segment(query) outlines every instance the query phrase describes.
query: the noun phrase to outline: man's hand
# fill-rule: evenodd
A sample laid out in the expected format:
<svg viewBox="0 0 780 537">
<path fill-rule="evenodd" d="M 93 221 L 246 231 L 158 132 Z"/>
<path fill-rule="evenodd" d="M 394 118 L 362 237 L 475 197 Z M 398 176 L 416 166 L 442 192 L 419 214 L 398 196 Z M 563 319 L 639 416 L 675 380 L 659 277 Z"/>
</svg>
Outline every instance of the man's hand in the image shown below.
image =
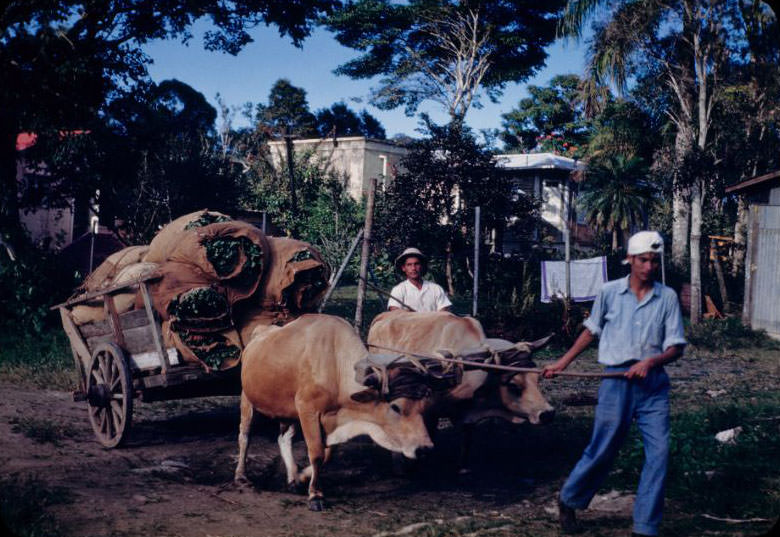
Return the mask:
<svg viewBox="0 0 780 537">
<path fill-rule="evenodd" d="M 543 378 L 552 378 L 564 370 L 569 365 L 570 361 L 562 357 L 555 362 L 551 364 L 544 366 L 542 374 Z"/>
<path fill-rule="evenodd" d="M 629 379 L 637 378 L 642 379 L 646 378 L 650 370 L 653 366 L 651 359 L 645 359 L 638 362 L 633 365 L 625 372 L 624 376 Z"/>
</svg>

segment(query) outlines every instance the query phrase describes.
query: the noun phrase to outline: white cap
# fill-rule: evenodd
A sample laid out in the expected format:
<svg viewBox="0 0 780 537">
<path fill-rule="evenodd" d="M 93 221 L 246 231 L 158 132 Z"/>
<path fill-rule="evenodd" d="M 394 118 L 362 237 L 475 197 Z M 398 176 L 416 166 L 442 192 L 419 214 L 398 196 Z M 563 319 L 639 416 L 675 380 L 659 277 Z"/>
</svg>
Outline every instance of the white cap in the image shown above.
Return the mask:
<svg viewBox="0 0 780 537">
<path fill-rule="evenodd" d="M 662 236 L 657 231 L 640 231 L 631 236 L 628 242 L 627 255 L 629 256 L 638 255 L 649 252 L 657 253 L 663 255 L 664 242 Z M 622 264 L 627 264 L 629 260 L 624 260 Z"/>
</svg>

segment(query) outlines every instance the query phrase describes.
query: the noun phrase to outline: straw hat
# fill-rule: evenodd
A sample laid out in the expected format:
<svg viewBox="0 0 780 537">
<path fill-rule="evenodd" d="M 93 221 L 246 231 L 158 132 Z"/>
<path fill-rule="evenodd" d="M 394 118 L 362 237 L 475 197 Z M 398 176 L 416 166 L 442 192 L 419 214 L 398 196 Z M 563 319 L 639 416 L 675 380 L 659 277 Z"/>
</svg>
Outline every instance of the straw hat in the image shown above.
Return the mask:
<svg viewBox="0 0 780 537">
<path fill-rule="evenodd" d="M 422 267 L 421 274 L 424 275 L 427 271 L 428 260 L 426 256 L 418 249 L 413 247 L 409 247 L 404 250 L 395 260 L 395 267 L 398 272 L 402 272 L 401 268 L 406 261 L 410 257 L 416 257 L 420 260 Z"/>
</svg>

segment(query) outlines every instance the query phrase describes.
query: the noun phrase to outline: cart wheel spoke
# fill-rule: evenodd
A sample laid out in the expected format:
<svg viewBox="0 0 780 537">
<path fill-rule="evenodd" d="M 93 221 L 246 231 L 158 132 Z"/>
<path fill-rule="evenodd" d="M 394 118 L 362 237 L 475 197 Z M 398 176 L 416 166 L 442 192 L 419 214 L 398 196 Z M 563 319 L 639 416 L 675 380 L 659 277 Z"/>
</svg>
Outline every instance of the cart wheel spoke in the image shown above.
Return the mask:
<svg viewBox="0 0 780 537">
<path fill-rule="evenodd" d="M 95 381 L 94 385 L 104 384 L 105 382 L 101 372 L 97 369 L 93 369 L 95 370 L 92 370 L 92 377 L 94 377 Z"/>
<path fill-rule="evenodd" d="M 98 411 L 99 427 L 102 434 L 107 434 L 108 430 L 108 425 L 107 414 L 104 408 L 100 408 Z"/>
<path fill-rule="evenodd" d="M 121 444 L 128 432 L 132 422 L 132 404 L 133 400 L 132 379 L 128 366 L 121 348 L 111 343 L 103 343 L 94 351 L 87 378 L 87 390 L 90 395 L 89 402 L 89 418 L 97 438 L 105 447 L 112 448 Z"/>
<path fill-rule="evenodd" d="M 121 374 L 119 370 L 119 366 L 115 360 L 112 360 L 110 364 L 110 375 L 111 377 L 108 383 L 111 387 L 112 392 L 117 384 L 117 382 L 121 380 Z"/>
<path fill-rule="evenodd" d="M 100 371 L 105 383 L 109 383 L 109 374 L 106 362 L 106 357 L 105 353 L 100 353 L 98 356 L 99 363 L 99 367 Z"/>
<path fill-rule="evenodd" d="M 111 408 L 112 410 L 111 415 L 112 419 L 112 423 L 115 431 L 121 431 L 121 425 L 123 421 L 122 414 L 122 409 L 117 405 L 116 409 L 115 406 L 116 402 L 112 402 Z"/>
</svg>

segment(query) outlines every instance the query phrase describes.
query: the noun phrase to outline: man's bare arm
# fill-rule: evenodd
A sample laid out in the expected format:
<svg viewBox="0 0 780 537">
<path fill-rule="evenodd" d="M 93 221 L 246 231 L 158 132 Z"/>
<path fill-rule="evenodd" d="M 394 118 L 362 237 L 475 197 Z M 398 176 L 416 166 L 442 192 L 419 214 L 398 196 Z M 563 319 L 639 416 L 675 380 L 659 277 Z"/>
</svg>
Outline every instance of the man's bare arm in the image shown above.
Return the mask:
<svg viewBox="0 0 780 537">
<path fill-rule="evenodd" d="M 566 369 L 570 363 L 574 361 L 576 357 L 590 345 L 595 339 L 592 333 L 586 328 L 581 333 L 573 345 L 564 355 L 555 362 L 544 367 L 543 378 L 552 378 L 558 373 Z"/>
</svg>

